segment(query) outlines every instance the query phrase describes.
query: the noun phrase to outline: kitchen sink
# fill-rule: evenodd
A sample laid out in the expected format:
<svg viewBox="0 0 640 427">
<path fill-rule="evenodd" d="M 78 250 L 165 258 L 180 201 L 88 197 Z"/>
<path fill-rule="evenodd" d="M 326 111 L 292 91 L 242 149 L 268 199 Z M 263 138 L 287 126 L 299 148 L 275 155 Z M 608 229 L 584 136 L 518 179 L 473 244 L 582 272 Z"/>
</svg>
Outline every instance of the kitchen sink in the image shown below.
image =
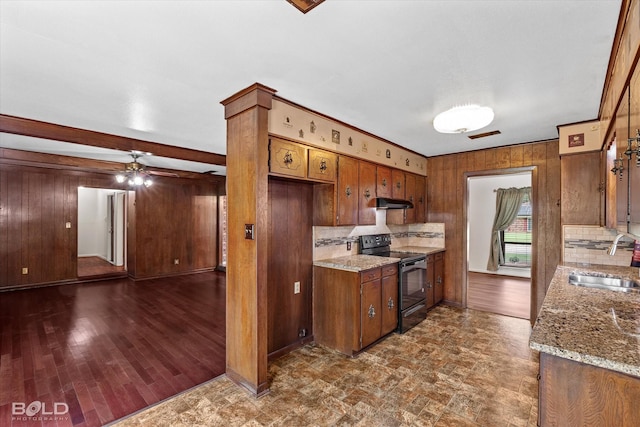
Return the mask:
<svg viewBox="0 0 640 427">
<path fill-rule="evenodd" d="M 569 274 L 569 283 L 573 285 L 600 289 L 604 289 L 625 292 L 640 292 L 640 282 L 638 281 L 608 275 L 577 273 L 574 272 Z"/>
</svg>

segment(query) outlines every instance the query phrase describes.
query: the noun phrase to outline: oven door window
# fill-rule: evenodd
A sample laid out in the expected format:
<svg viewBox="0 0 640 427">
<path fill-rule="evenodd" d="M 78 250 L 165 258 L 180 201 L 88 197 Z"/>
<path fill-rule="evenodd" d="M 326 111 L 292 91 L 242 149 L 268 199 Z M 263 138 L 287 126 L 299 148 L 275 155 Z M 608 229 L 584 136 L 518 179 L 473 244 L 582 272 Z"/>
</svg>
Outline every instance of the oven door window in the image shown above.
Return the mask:
<svg viewBox="0 0 640 427">
<path fill-rule="evenodd" d="M 425 300 L 426 266 L 426 259 L 410 263 L 402 268 L 401 273 L 401 287 L 402 291 L 401 302 L 401 309 L 403 310 L 410 307 L 419 302 Z"/>
</svg>

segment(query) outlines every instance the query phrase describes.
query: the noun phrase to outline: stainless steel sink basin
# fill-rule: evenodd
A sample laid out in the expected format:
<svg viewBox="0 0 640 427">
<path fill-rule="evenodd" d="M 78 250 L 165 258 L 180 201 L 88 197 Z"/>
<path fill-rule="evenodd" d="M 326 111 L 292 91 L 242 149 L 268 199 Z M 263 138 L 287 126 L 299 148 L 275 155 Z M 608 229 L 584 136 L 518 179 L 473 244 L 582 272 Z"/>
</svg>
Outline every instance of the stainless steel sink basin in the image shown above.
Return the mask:
<svg viewBox="0 0 640 427">
<path fill-rule="evenodd" d="M 640 282 L 633 280 L 617 277 L 607 276 L 592 274 L 594 275 L 577 273 L 571 273 L 569 276 L 569 283 L 573 285 L 600 289 L 604 289 L 625 292 L 640 292 Z"/>
</svg>

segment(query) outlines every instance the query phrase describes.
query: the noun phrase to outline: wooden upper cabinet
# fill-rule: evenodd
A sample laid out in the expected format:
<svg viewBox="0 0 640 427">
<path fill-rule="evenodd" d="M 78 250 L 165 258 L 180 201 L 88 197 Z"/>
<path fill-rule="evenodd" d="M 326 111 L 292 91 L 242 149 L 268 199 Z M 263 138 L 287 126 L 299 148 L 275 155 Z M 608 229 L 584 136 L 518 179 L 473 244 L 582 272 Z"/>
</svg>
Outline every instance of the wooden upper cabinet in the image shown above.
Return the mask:
<svg viewBox="0 0 640 427">
<path fill-rule="evenodd" d="M 392 182 L 391 169 L 387 167 L 381 166 L 377 166 L 376 171 L 376 197 L 381 197 L 392 198 Z"/>
<path fill-rule="evenodd" d="M 629 181 L 631 186 L 630 215 L 630 222 L 628 231 L 637 236 L 640 236 L 640 153 L 636 152 L 631 161 Z M 630 83 L 630 98 L 629 121 L 630 127 L 629 132 L 631 138 L 636 138 L 636 144 L 640 145 L 640 140 L 637 139 L 639 135 L 640 125 L 640 64 L 637 64 Z"/>
<path fill-rule="evenodd" d="M 411 202 L 415 207 L 406 209 L 405 216 L 405 223 L 410 224 L 415 223 L 416 217 L 417 198 L 416 195 L 416 176 L 407 172 L 405 175 L 405 198 Z"/>
<path fill-rule="evenodd" d="M 373 164 L 362 160 L 358 162 L 359 164 L 359 175 L 358 182 L 359 186 L 358 215 L 358 225 L 375 225 L 376 221 L 376 210 L 375 206 L 376 188 L 376 166 Z"/>
<path fill-rule="evenodd" d="M 617 222 L 616 227 L 626 231 L 627 206 L 628 194 L 628 180 L 629 166 L 624 153 L 627 146 L 627 141 L 629 134 L 629 88 L 627 88 L 622 101 L 616 113 L 615 120 L 616 158 L 618 159 L 622 158 L 624 169 L 621 177 L 618 173 L 615 177 L 610 171 L 610 178 L 615 178 L 616 204 L 616 214 Z"/>
<path fill-rule="evenodd" d="M 337 154 L 322 150 L 312 149 L 308 149 L 308 177 L 311 179 L 331 182 L 335 182 L 337 174 Z"/>
<path fill-rule="evenodd" d="M 561 218 L 562 224 L 589 225 L 600 225 L 600 167 L 601 153 L 596 151 L 561 156 Z"/>
<path fill-rule="evenodd" d="M 427 200 L 426 189 L 426 177 L 422 176 L 416 176 L 416 185 L 414 207 L 415 205 L 415 223 L 426 223 Z"/>
<path fill-rule="evenodd" d="M 397 169 L 392 169 L 392 197 L 396 199 L 405 199 L 405 172 Z"/>
<path fill-rule="evenodd" d="M 358 214 L 358 168 L 358 160 L 344 156 L 339 156 L 338 159 L 337 220 L 336 221 L 337 225 L 356 225 Z"/>
<path fill-rule="evenodd" d="M 307 178 L 307 150 L 304 146 L 291 142 L 277 138 L 270 138 L 270 150 L 269 167 L 270 173 L 285 176 L 300 178 Z"/>
</svg>

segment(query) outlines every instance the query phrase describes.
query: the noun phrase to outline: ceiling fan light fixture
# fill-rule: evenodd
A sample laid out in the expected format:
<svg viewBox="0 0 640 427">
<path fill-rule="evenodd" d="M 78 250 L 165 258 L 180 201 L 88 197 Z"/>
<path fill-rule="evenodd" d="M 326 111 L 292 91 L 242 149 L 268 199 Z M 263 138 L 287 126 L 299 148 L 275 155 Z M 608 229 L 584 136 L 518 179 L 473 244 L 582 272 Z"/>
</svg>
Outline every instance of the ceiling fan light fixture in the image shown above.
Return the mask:
<svg viewBox="0 0 640 427">
<path fill-rule="evenodd" d="M 469 104 L 467 105 L 454 107 L 437 115 L 432 122 L 435 130 L 441 133 L 463 133 L 477 130 L 487 126 L 494 120 L 494 112 L 490 107 L 475 105 L 477 104 Z"/>
<path fill-rule="evenodd" d="M 138 152 L 132 152 L 133 162 L 129 163 L 125 166 L 125 171 L 116 175 L 115 178 L 118 183 L 123 183 L 127 180 L 128 185 L 132 187 L 138 187 L 143 185 L 147 187 L 151 186 L 153 182 L 150 177 L 150 174 L 145 170 L 144 166 L 137 161 L 142 154 Z"/>
</svg>

